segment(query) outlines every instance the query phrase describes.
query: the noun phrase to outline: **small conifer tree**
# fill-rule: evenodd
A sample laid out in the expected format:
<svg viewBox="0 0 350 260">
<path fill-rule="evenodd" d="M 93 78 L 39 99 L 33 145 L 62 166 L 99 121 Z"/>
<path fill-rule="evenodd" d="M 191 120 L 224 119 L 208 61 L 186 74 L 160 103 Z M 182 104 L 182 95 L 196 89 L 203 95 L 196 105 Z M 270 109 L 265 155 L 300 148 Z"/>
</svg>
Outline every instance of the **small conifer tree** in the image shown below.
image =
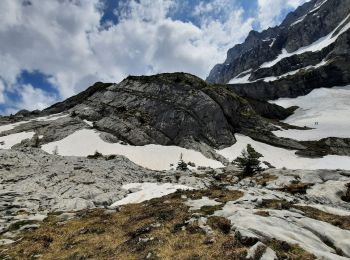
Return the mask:
<svg viewBox="0 0 350 260">
<path fill-rule="evenodd" d="M 251 175 L 262 170 L 261 165 L 259 158 L 263 157 L 263 155 L 259 153 L 249 144 L 248 144 L 246 148 L 242 152 L 241 156 L 237 157 L 233 162 L 238 168 L 242 169 L 244 175 Z"/>
<path fill-rule="evenodd" d="M 180 159 L 177 165 L 177 166 L 176 170 L 187 171 L 188 169 L 187 162 L 186 164 L 183 160 L 183 155 L 181 152 L 180 157 Z"/>
</svg>

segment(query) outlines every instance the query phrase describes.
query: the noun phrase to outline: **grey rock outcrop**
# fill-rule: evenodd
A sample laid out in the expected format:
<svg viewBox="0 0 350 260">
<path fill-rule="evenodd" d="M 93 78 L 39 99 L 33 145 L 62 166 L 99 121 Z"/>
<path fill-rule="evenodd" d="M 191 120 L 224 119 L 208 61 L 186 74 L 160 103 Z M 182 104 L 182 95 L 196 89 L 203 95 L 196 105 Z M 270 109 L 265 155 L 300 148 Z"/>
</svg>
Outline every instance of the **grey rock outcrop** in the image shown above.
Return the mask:
<svg viewBox="0 0 350 260">
<path fill-rule="evenodd" d="M 57 104 L 45 110 L 44 113 L 55 113 L 67 111 L 76 118 L 89 120 L 94 122 L 93 127 L 98 130 L 110 134 L 114 137 L 114 141 L 119 140 L 134 145 L 158 144 L 165 145 L 177 145 L 187 148 L 193 148 L 197 142 L 215 148 L 225 147 L 235 143 L 234 133 L 261 130 L 268 132 L 276 128 L 260 115 L 266 116 L 268 114 L 276 118 L 285 118 L 289 113 L 283 108 L 264 102 L 248 102 L 224 86 L 213 86 L 192 75 L 183 73 L 174 73 L 138 77 L 130 76 L 118 84 L 107 84 L 97 83 L 82 93 L 63 102 Z"/>
</svg>

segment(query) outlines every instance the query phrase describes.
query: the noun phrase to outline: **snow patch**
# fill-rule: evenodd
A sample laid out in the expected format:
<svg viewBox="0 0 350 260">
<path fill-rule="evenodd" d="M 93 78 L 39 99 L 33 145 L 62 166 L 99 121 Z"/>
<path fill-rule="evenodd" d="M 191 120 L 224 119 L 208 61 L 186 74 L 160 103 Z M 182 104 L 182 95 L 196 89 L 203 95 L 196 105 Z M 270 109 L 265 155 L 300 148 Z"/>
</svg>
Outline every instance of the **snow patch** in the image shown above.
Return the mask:
<svg viewBox="0 0 350 260">
<path fill-rule="evenodd" d="M 302 127 L 314 128 L 310 130 L 297 130 L 293 129 L 280 131 L 274 131 L 274 134 L 280 137 L 293 138 L 293 139 L 305 141 L 310 140 L 317 140 L 328 137 L 350 138 L 350 122 L 349 118 L 350 110 L 350 86 L 345 87 L 325 88 L 316 89 L 309 93 L 308 95 L 295 98 L 283 98 L 269 102 L 285 107 L 298 106 L 299 108 L 290 116 L 284 122 L 292 125 L 296 125 Z M 317 121 L 318 125 L 314 125 Z"/>
<path fill-rule="evenodd" d="M 248 72 L 251 72 L 252 69 L 250 69 L 245 71 L 244 71 L 237 75 L 237 76 L 230 80 L 228 84 L 237 84 L 250 83 L 249 78 L 252 75 Z"/>
<path fill-rule="evenodd" d="M 350 157 L 346 156 L 341 156 L 329 155 L 322 158 L 310 158 L 300 157 L 296 155 L 294 150 L 288 150 L 281 148 L 276 147 L 263 143 L 254 140 L 249 137 L 238 134 L 235 135 L 237 142 L 233 146 L 226 148 L 222 150 L 217 150 L 217 154 L 218 153 L 227 158 L 231 161 L 241 155 L 242 150 L 246 148 L 247 144 L 251 144 L 257 152 L 261 153 L 264 157 L 260 160 L 265 161 L 270 163 L 277 168 L 281 168 L 285 167 L 289 169 L 350 169 Z"/>
<path fill-rule="evenodd" d="M 139 190 L 129 194 L 124 198 L 112 204 L 111 207 L 116 207 L 122 205 L 133 203 L 138 203 L 155 198 L 158 198 L 175 192 L 178 190 L 192 190 L 193 188 L 184 185 L 180 185 L 169 183 L 157 184 L 159 183 L 131 183 L 129 184 L 123 185 L 123 189 L 128 190 L 135 189 Z"/>
<path fill-rule="evenodd" d="M 312 65 L 302 68 L 292 71 L 286 73 L 279 76 L 274 76 L 263 78 L 261 78 L 266 82 L 270 82 L 278 80 L 282 78 L 284 78 L 291 75 L 294 75 L 300 72 L 301 71 L 306 71 L 312 69 L 318 68 L 323 66 L 328 62 L 324 60 L 323 61 L 315 65 Z M 260 79 L 258 79 L 253 82 L 260 80 L 262 79 Z"/>
<path fill-rule="evenodd" d="M 57 145 L 58 155 L 69 156 L 85 156 L 93 154 L 97 151 L 103 154 L 112 154 L 123 155 L 135 163 L 147 168 L 155 170 L 165 170 L 170 169 L 170 164 L 176 164 L 180 157 L 181 152 L 183 155 L 183 160 L 186 162 L 192 161 L 198 166 L 217 168 L 223 167 L 223 164 L 215 160 L 209 159 L 207 158 L 199 152 L 176 146 L 165 146 L 152 144 L 143 146 L 139 146 L 123 145 L 119 143 L 109 143 L 102 140 L 99 135 L 99 132 L 91 129 L 83 129 L 77 131 L 65 138 L 61 140 L 43 145 L 42 149 L 51 154 Z"/>
<path fill-rule="evenodd" d="M 9 135 L 0 137 L 0 149 L 10 149 L 15 145 L 20 143 L 24 140 L 27 139 L 31 139 L 34 135 L 36 133 L 32 132 L 22 132 L 18 133 L 12 134 Z"/>
</svg>

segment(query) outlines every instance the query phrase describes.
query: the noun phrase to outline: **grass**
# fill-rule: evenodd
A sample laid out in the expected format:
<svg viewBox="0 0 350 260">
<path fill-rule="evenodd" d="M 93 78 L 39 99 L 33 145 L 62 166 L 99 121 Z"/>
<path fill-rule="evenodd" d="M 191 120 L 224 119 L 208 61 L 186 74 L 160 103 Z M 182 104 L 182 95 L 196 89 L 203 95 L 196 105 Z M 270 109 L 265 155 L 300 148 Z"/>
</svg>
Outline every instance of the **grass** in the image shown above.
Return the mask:
<svg viewBox="0 0 350 260">
<path fill-rule="evenodd" d="M 189 198 L 198 198 L 203 194 L 212 198 L 218 196 L 224 201 L 240 197 L 241 193 L 231 191 L 224 195 L 225 191 L 212 190 L 214 191 L 189 191 L 179 192 L 157 199 L 138 204 L 132 204 L 124 206 L 118 211 L 110 213 L 103 209 L 99 209 L 79 212 L 76 218 L 62 223 L 56 215 L 50 215 L 37 230 L 23 233 L 20 241 L 9 246 L 4 246 L 0 249 L 10 249 L 4 252 L 12 259 L 33 259 L 40 254 L 40 259 L 141 259 L 149 256 L 153 259 L 211 259 L 215 258 L 226 259 L 237 259 L 245 256 L 247 248 L 238 242 L 232 248 L 226 248 L 233 238 L 227 231 L 230 226 L 224 219 L 211 218 L 209 222 L 213 227 L 214 233 L 210 236 L 197 226 L 189 227 L 185 222 L 193 216 L 180 196 L 185 194 Z M 187 228 L 176 228 L 182 226 Z"/>
<path fill-rule="evenodd" d="M 327 222 L 342 229 L 350 230 L 350 217 L 348 216 L 340 216 L 328 213 L 312 207 L 306 206 L 300 206 L 294 205 L 293 207 L 302 211 L 306 217 L 312 218 L 320 221 Z"/>
<path fill-rule="evenodd" d="M 226 202 L 236 200 L 244 194 L 239 191 L 231 191 L 214 187 L 207 190 L 180 191 L 166 196 L 141 203 L 125 205 L 114 211 L 102 209 L 87 210 L 76 213 L 76 218 L 63 222 L 57 214 L 50 214 L 48 218 L 44 220 L 38 229 L 24 232 L 15 244 L 0 247 L 0 259 L 6 258 L 11 259 L 66 259 L 70 260 L 93 259 L 215 259 L 245 259 L 248 250 L 251 245 L 247 244 L 233 233 L 231 229 L 231 222 L 226 218 L 215 216 L 210 216 L 214 211 L 222 207 Z M 297 246 L 277 241 L 264 241 L 267 245 L 280 250 L 276 253 L 287 259 L 312 259 L 309 254 Z M 195 213 L 189 211 L 189 207 L 184 202 L 188 199 L 199 199 L 205 196 L 218 201 L 223 205 L 209 207 L 205 206 Z M 189 219 L 193 218 L 193 213 L 207 218 L 206 225 L 212 229 L 213 233 L 207 233 L 200 227 L 196 221 L 189 223 Z"/>
<path fill-rule="evenodd" d="M 270 182 L 278 179 L 278 177 L 274 175 L 272 175 L 268 173 L 262 173 L 261 175 L 255 176 L 251 178 L 256 181 L 257 185 L 260 185 L 265 186 Z"/>
</svg>

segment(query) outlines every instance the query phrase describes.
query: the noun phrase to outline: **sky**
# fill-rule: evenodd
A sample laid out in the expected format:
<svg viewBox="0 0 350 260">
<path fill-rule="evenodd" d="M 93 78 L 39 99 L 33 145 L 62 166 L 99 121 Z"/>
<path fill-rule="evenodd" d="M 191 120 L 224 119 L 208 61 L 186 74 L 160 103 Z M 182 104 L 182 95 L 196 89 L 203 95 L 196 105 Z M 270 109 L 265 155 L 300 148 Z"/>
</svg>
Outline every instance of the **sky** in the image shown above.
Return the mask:
<svg viewBox="0 0 350 260">
<path fill-rule="evenodd" d="M 214 65 L 224 61 L 228 49 L 243 41 L 252 29 L 259 31 L 279 24 L 288 13 L 307 0 L 0 0 L 0 114 L 5 115 L 24 109 L 32 110 L 44 108 L 54 103 L 65 99 L 82 91 L 97 81 L 110 82 L 119 82 L 129 75 L 147 75 L 166 72 L 184 71 L 205 79 Z"/>
</svg>

